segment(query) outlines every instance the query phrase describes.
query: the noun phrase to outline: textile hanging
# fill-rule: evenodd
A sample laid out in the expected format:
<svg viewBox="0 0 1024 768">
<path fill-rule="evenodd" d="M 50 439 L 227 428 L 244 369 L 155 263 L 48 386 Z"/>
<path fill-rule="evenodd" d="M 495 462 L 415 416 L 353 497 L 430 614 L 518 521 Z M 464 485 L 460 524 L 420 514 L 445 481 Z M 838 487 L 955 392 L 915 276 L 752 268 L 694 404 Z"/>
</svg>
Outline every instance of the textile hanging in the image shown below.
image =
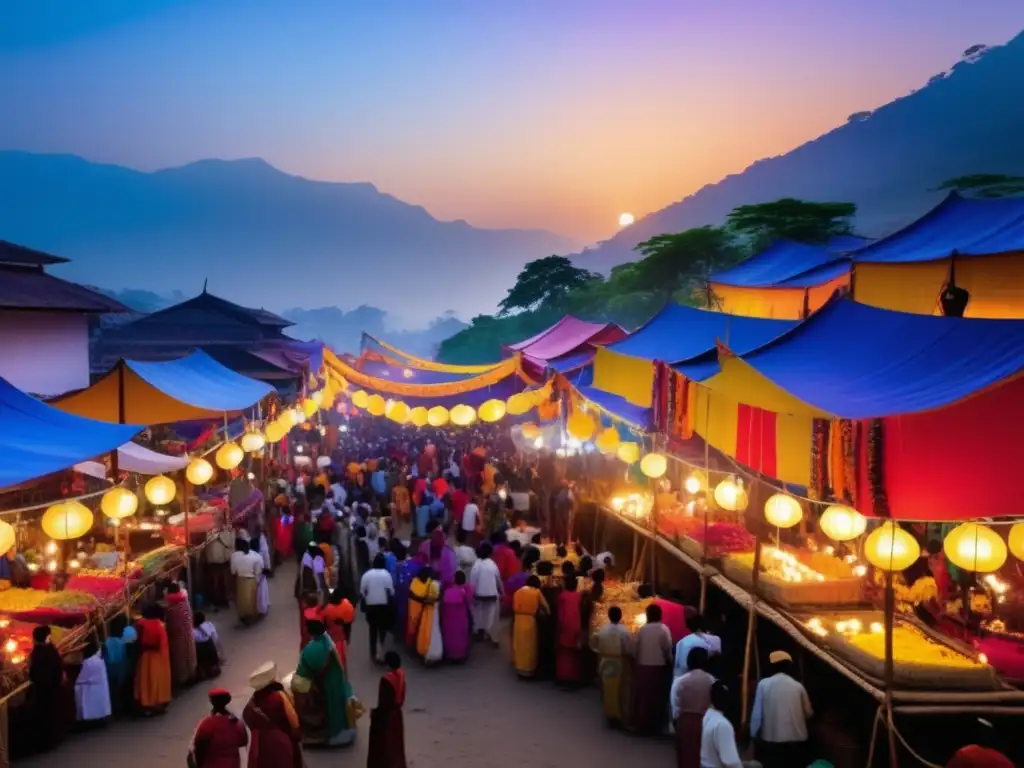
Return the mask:
<svg viewBox="0 0 1024 768">
<path fill-rule="evenodd" d="M 652 407 L 654 382 L 654 366 L 651 360 L 637 358 L 617 353 L 605 348 L 598 348 L 594 358 L 594 386 L 598 389 L 617 395 L 636 405 L 646 408 Z"/>
</svg>

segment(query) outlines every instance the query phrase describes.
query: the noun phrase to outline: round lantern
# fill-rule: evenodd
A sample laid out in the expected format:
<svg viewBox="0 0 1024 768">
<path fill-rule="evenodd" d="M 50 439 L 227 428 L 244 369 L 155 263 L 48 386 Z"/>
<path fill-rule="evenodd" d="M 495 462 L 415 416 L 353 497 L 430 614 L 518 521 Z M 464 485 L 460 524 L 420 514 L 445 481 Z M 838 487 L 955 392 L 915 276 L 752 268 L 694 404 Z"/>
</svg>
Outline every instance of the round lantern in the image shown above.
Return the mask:
<svg viewBox="0 0 1024 768">
<path fill-rule="evenodd" d="M 967 522 L 956 527 L 946 536 L 943 545 L 947 559 L 960 569 L 982 573 L 989 573 L 1000 569 L 1007 559 L 1007 547 L 1001 536 L 988 526 L 971 522 Z"/>
<path fill-rule="evenodd" d="M 694 495 L 706 490 L 708 486 L 706 474 L 702 470 L 696 469 L 686 479 L 684 483 L 684 487 L 687 493 Z"/>
<path fill-rule="evenodd" d="M 428 414 L 428 424 L 433 427 L 442 427 L 448 424 L 450 417 L 448 409 L 443 406 L 436 406 L 429 409 Z"/>
<path fill-rule="evenodd" d="M 41 526 L 45 534 L 56 540 L 70 540 L 79 538 L 91 530 L 94 517 L 92 511 L 78 501 L 67 501 L 49 507 L 45 512 L 41 520 Z"/>
<path fill-rule="evenodd" d="M 321 469 L 325 469 L 331 466 L 332 461 L 330 456 L 319 456 L 316 461 L 316 466 Z"/>
<path fill-rule="evenodd" d="M 920 556 L 920 546 L 912 534 L 888 521 L 877 528 L 866 538 L 864 545 L 864 555 L 872 565 L 886 571 L 902 571 L 917 561 Z"/>
<path fill-rule="evenodd" d="M 480 407 L 478 413 L 481 420 L 485 422 L 496 422 L 503 418 L 506 413 L 506 405 L 504 401 L 497 399 L 491 399 L 484 402 Z"/>
<path fill-rule="evenodd" d="M 325 394 L 324 390 L 317 390 L 310 395 L 310 399 L 316 404 L 318 408 L 322 406 L 324 402 Z"/>
<path fill-rule="evenodd" d="M 363 390 L 358 390 L 351 395 L 351 401 L 353 405 L 364 410 L 368 407 L 368 403 L 369 397 L 368 393 Z"/>
<path fill-rule="evenodd" d="M 319 406 L 317 402 L 311 398 L 306 398 L 302 403 L 302 412 L 306 418 L 310 418 L 318 412 Z"/>
<path fill-rule="evenodd" d="M 385 410 L 385 416 L 394 422 L 400 424 L 404 424 L 408 418 L 410 410 L 404 402 L 400 401 L 388 401 Z"/>
<path fill-rule="evenodd" d="M 566 430 L 570 436 L 581 441 L 587 441 L 593 436 L 596 426 L 593 419 L 590 415 L 576 410 L 568 419 L 566 423 Z"/>
<path fill-rule="evenodd" d="M 240 446 L 232 442 L 228 442 L 220 446 L 215 455 L 215 461 L 218 467 L 225 470 L 231 470 L 238 466 L 242 461 L 244 457 L 244 452 Z"/>
<path fill-rule="evenodd" d="M 266 439 L 264 435 L 257 430 L 253 429 L 254 430 L 244 433 L 241 439 L 241 446 L 243 450 L 248 453 L 254 453 L 262 450 L 266 443 Z"/>
<path fill-rule="evenodd" d="M 621 442 L 617 449 L 617 457 L 622 461 L 628 464 L 632 464 L 639 460 L 640 456 L 640 450 L 639 445 L 635 442 Z"/>
<path fill-rule="evenodd" d="M 301 423 L 305 419 L 301 409 L 297 408 L 289 408 L 282 413 L 281 419 L 288 425 L 289 429 Z"/>
<path fill-rule="evenodd" d="M 322 397 L 319 403 L 324 410 L 332 408 L 336 398 L 336 391 L 332 386 L 327 386 L 322 392 Z M 314 393 L 317 394 L 321 394 L 321 393 Z"/>
<path fill-rule="evenodd" d="M 451 409 L 450 414 L 451 422 L 457 426 L 469 426 L 475 421 L 477 416 L 476 412 L 471 406 L 460 404 Z"/>
<path fill-rule="evenodd" d="M 131 491 L 123 487 L 115 487 L 106 492 L 101 499 L 101 509 L 104 515 L 112 519 L 123 519 L 135 514 L 138 507 L 138 497 Z"/>
<path fill-rule="evenodd" d="M 176 487 L 174 481 L 163 475 L 158 475 L 151 478 L 145 485 L 144 490 L 147 500 L 155 506 L 163 506 L 169 503 L 175 498 L 176 492 Z"/>
<path fill-rule="evenodd" d="M 386 400 L 379 394 L 372 394 L 367 401 L 366 409 L 372 416 L 383 416 L 386 410 Z"/>
<path fill-rule="evenodd" d="M 8 522 L 0 521 L 0 556 L 4 555 L 16 544 L 16 536 L 14 528 Z"/>
<path fill-rule="evenodd" d="M 595 440 L 595 444 L 598 450 L 603 454 L 609 455 L 616 452 L 620 442 L 618 430 L 614 427 L 608 427 L 600 432 Z"/>
<path fill-rule="evenodd" d="M 848 541 L 856 538 L 863 534 L 866 529 L 867 521 L 865 516 L 853 508 L 843 505 L 830 505 L 823 513 L 820 519 L 819 527 L 830 539 L 840 542 Z"/>
<path fill-rule="evenodd" d="M 1010 527 L 1008 539 L 1009 550 L 1020 560 L 1024 561 L 1024 522 L 1019 522 Z"/>
<path fill-rule="evenodd" d="M 641 461 L 640 466 L 642 473 L 649 478 L 656 479 L 661 477 L 667 472 L 667 460 L 664 455 L 657 453 L 648 453 Z"/>
<path fill-rule="evenodd" d="M 192 485 L 205 485 L 212 477 L 214 473 L 213 467 L 206 459 L 197 457 L 191 461 L 186 470 L 186 477 Z M 270 427 L 268 427 L 268 432 L 270 431 Z"/>
<path fill-rule="evenodd" d="M 409 413 L 408 419 L 410 423 L 417 427 L 424 427 L 428 422 L 428 411 L 424 406 L 419 406 L 412 409 Z"/>
<path fill-rule="evenodd" d="M 524 392 L 515 394 L 508 398 L 507 403 L 507 413 L 514 416 L 524 415 L 534 407 L 534 403 L 532 397 L 529 393 Z"/>
<path fill-rule="evenodd" d="M 283 421 L 279 419 L 268 424 L 265 430 L 265 438 L 268 443 L 277 443 L 284 438 L 290 428 Z"/>
<path fill-rule="evenodd" d="M 803 509 L 797 500 L 786 494 L 778 493 L 773 495 L 766 501 L 764 511 L 767 522 L 779 528 L 791 528 L 800 522 L 803 516 Z"/>
<path fill-rule="evenodd" d="M 719 507 L 726 511 L 744 511 L 749 503 L 748 492 L 744 489 L 742 480 L 731 476 L 715 486 L 714 495 L 714 500 Z"/>
<path fill-rule="evenodd" d="M 524 438 L 528 440 L 533 440 L 541 436 L 542 430 L 537 424 L 531 423 L 522 424 L 521 433 Z"/>
</svg>

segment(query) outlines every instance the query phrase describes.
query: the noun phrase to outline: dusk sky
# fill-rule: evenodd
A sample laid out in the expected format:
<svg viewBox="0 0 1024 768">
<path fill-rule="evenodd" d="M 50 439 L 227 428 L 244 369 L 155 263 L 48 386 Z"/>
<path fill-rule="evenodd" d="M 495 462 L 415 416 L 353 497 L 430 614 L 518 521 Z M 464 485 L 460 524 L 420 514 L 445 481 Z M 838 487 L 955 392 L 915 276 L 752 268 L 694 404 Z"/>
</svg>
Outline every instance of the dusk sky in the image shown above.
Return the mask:
<svg viewBox="0 0 1024 768">
<path fill-rule="evenodd" d="M 7 0 L 0 25 L 0 148 L 69 153 L 149 171 L 202 158 L 261 157 L 287 172 L 319 179 L 369 182 L 444 219 L 462 218 L 478 226 L 547 228 L 588 242 L 614 232 L 620 212 L 649 213 L 765 156 L 779 154 L 845 121 L 847 116 L 904 94 L 953 64 L 972 43 L 1002 44 L 1024 27 L 1024 2 L 993 0 L 309 0 L 288 3 L 252 0 Z"/>
</svg>

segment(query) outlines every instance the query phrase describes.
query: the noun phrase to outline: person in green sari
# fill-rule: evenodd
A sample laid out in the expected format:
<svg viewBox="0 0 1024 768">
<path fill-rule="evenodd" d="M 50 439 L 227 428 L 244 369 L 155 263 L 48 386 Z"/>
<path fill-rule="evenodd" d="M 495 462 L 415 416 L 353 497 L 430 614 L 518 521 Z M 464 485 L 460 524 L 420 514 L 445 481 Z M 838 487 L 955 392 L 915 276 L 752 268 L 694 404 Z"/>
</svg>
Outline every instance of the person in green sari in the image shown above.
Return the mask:
<svg viewBox="0 0 1024 768">
<path fill-rule="evenodd" d="M 356 736 L 356 720 L 359 705 L 355 698 L 334 644 L 321 621 L 307 621 L 307 627 L 311 640 L 301 652 L 298 665 L 291 681 L 291 687 L 301 727 L 303 743 L 331 746 L 344 746 L 352 743 Z"/>
</svg>

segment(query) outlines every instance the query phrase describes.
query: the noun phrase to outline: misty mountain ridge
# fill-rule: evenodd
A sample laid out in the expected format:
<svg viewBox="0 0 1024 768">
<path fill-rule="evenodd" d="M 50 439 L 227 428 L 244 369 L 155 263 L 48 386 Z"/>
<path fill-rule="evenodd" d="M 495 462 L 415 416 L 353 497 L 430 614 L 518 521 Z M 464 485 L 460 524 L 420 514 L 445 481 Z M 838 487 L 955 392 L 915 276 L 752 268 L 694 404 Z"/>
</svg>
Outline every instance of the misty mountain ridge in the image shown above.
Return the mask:
<svg viewBox="0 0 1024 768">
<path fill-rule="evenodd" d="M 573 240 L 542 230 L 477 228 L 463 221 L 439 221 L 421 206 L 408 204 L 368 183 L 315 181 L 282 172 L 261 159 L 205 160 L 154 172 L 142 172 L 119 166 L 93 163 L 76 156 L 0 150 L 0 237 L 72 259 L 71 263 L 54 268 L 54 274 L 77 282 L 148 291 L 161 295 L 189 288 L 208 278 L 220 296 L 247 306 L 263 306 L 278 312 L 287 307 L 367 304 L 380 307 L 404 325 L 421 325 L 455 304 L 465 316 L 492 311 L 526 261 L 575 248 Z"/>
<path fill-rule="evenodd" d="M 887 234 L 927 211 L 947 193 L 935 189 L 949 178 L 978 173 L 1024 174 L 1024 100 L 1017 97 L 1024 92 L 1024 33 L 999 47 L 972 46 L 951 69 L 933 76 L 923 87 L 874 110 L 855 113 L 843 125 L 784 154 L 757 161 L 742 172 L 705 186 L 685 199 L 640 219 L 608 240 L 573 256 L 579 266 L 605 272 L 615 265 L 637 259 L 636 244 L 658 235 L 710 224 L 721 225 L 734 207 L 790 197 L 823 202 L 854 202 L 859 207 L 854 225 L 858 233 L 875 237 Z"/>
</svg>

